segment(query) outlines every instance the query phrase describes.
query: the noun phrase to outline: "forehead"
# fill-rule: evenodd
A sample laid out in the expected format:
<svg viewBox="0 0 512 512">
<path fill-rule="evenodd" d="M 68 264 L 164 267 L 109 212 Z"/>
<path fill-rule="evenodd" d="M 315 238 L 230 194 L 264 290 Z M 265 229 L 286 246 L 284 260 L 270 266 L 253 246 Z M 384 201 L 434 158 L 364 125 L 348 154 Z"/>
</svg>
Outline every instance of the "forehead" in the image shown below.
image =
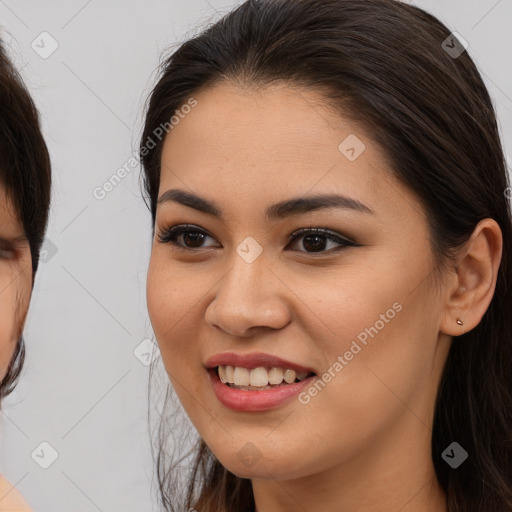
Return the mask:
<svg viewBox="0 0 512 512">
<path fill-rule="evenodd" d="M 190 112 L 183 116 L 166 137 L 162 154 L 160 195 L 169 188 L 176 186 L 225 196 L 233 201 L 245 202 L 249 209 L 256 199 L 272 202 L 282 199 L 284 195 L 336 192 L 352 196 L 366 203 L 371 203 L 374 210 L 396 208 L 396 214 L 403 215 L 404 199 L 411 205 L 412 198 L 409 193 L 394 177 L 385 152 L 376 144 L 362 126 L 334 112 L 318 92 L 280 84 L 260 89 L 242 89 L 228 81 L 193 95 L 198 104 Z"/>
</svg>

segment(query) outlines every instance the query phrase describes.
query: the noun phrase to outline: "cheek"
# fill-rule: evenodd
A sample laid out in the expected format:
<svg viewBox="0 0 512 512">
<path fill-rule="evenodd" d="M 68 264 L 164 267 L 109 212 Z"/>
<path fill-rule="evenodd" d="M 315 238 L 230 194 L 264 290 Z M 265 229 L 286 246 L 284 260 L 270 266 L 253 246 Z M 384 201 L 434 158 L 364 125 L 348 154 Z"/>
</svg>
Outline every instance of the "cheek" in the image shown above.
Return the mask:
<svg viewBox="0 0 512 512">
<path fill-rule="evenodd" d="M 199 279 L 194 273 L 180 272 L 177 265 L 159 254 L 154 253 L 149 266 L 146 291 L 148 311 L 165 369 L 174 390 L 192 423 L 203 433 L 204 427 L 201 422 L 209 405 L 203 399 L 205 394 L 206 372 L 199 359 L 200 339 L 199 328 L 205 320 L 200 315 L 200 300 L 209 287 L 204 288 L 204 280 Z"/>
<path fill-rule="evenodd" d="M 381 251 L 378 257 L 354 267 L 340 275 L 338 280 L 335 275 L 327 285 L 320 288 L 310 287 L 307 293 L 308 302 L 316 305 L 316 312 L 324 325 L 323 334 L 317 338 L 322 350 L 329 358 L 329 365 L 333 364 L 339 355 L 345 356 L 349 366 L 372 364 L 389 366 L 393 361 L 408 360 L 410 364 L 415 364 L 415 360 L 426 356 L 431 348 L 425 343 L 421 344 L 420 340 L 426 340 L 432 333 L 424 331 L 425 319 L 431 313 L 432 305 L 430 299 L 432 292 L 429 288 L 429 282 L 424 278 L 429 274 L 430 264 L 429 258 L 414 254 L 409 258 L 404 254 Z"/>
<path fill-rule="evenodd" d="M 190 300 L 187 295 L 192 286 L 186 286 L 187 280 L 183 278 L 183 274 L 178 271 L 175 263 L 169 261 L 159 253 L 154 253 L 149 266 L 147 278 L 147 302 L 149 315 L 156 335 L 159 343 L 165 344 L 168 339 L 171 339 L 179 320 L 190 308 L 189 304 Z"/>
<path fill-rule="evenodd" d="M 21 334 L 28 308 L 30 296 L 30 278 L 27 272 L 16 271 L 13 267 L 5 262 L 0 262 L 0 379 L 4 377 L 13 355 L 16 344 Z"/>
<path fill-rule="evenodd" d="M 13 354 L 17 338 L 16 333 L 18 329 L 16 325 L 14 303 L 9 293 L 7 293 L 5 289 L 0 295 L 0 340 L 0 380 L 4 377 Z M 0 279 L 0 285 L 3 289 L 3 280 Z"/>
<path fill-rule="evenodd" d="M 301 322 L 302 328 L 308 332 L 314 340 L 317 352 L 323 355 L 323 364 L 330 366 L 335 362 L 338 356 L 350 351 L 356 341 L 360 346 L 359 357 L 372 339 L 382 339 L 391 330 L 391 326 L 399 320 L 400 314 L 396 309 L 402 309 L 401 305 L 397 304 L 404 295 L 401 283 L 391 277 L 389 271 L 387 278 L 380 277 L 376 272 L 363 272 L 352 268 L 346 272 L 334 273 L 320 279 L 301 278 L 300 287 L 296 284 L 301 301 L 297 301 L 297 315 Z M 346 354 L 351 361 L 357 358 L 354 353 L 358 351 L 356 345 L 351 354 Z"/>
<path fill-rule="evenodd" d="M 402 399 L 407 400 L 425 377 L 428 366 L 426 362 L 432 359 L 435 339 L 435 319 L 431 317 L 433 311 L 428 299 L 432 292 L 428 287 L 427 281 L 412 292 L 413 284 L 419 281 L 425 272 L 421 264 L 414 268 L 400 267 L 382 263 L 376 271 L 346 273 L 337 283 L 334 278 L 328 286 L 316 287 L 311 284 L 302 295 L 306 298 L 311 312 L 304 312 L 302 319 L 310 318 L 310 324 L 303 327 L 314 335 L 316 347 L 322 356 L 324 373 L 320 376 L 326 385 L 312 391 L 312 396 L 304 396 L 304 401 L 315 402 L 325 408 L 329 403 L 349 406 L 352 418 L 372 407 L 382 410 L 387 408 L 394 409 L 400 402 L 389 389 L 395 390 Z M 425 317 L 430 319 L 430 330 L 425 329 Z"/>
<path fill-rule="evenodd" d="M 190 366 L 194 361 L 197 365 L 197 326 L 201 325 L 198 315 L 200 306 L 199 301 L 202 295 L 199 291 L 203 289 L 200 280 L 191 273 L 180 272 L 176 264 L 168 261 L 158 253 L 153 255 L 149 266 L 147 284 L 147 299 L 148 311 L 154 332 L 161 352 L 162 358 L 167 370 L 175 374 L 178 368 Z"/>
<path fill-rule="evenodd" d="M 360 282 L 360 286 L 351 293 L 340 293 L 337 300 L 332 300 L 324 311 L 330 313 L 330 326 L 335 335 L 318 340 L 320 351 L 325 354 L 326 366 L 318 384 L 306 390 L 301 402 L 313 417 L 335 418 L 332 411 L 340 412 L 335 423 L 330 424 L 327 420 L 324 428 L 329 435 L 339 432 L 356 434 L 362 439 L 371 437 L 375 431 L 394 421 L 407 409 L 403 404 L 409 404 L 421 418 L 425 413 L 418 404 L 423 403 L 423 394 L 429 391 L 429 374 L 434 355 L 435 343 L 435 318 L 430 318 L 430 329 L 425 329 L 425 319 L 433 313 L 428 304 L 429 291 L 426 284 L 411 293 L 406 279 L 400 278 L 396 272 L 393 279 L 389 276 Z M 341 444 L 349 443 L 348 436 Z M 338 317 L 333 316 L 338 310 Z"/>
</svg>

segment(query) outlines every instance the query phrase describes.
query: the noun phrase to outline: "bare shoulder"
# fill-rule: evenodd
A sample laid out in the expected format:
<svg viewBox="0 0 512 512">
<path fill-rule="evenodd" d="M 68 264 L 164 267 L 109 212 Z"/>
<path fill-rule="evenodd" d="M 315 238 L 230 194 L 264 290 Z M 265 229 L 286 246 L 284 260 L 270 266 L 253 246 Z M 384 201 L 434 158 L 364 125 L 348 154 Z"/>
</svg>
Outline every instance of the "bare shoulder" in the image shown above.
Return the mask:
<svg viewBox="0 0 512 512">
<path fill-rule="evenodd" d="M 0 512 L 32 512 L 30 507 L 15 487 L 0 474 Z"/>
</svg>

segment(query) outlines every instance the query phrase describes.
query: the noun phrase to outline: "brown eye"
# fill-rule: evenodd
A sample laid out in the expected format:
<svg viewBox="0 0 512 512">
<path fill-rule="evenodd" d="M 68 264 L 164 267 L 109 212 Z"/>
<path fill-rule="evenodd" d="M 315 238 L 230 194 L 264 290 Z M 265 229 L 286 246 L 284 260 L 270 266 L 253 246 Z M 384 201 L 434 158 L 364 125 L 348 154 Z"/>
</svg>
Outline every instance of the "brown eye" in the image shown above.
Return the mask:
<svg viewBox="0 0 512 512">
<path fill-rule="evenodd" d="M 298 240 L 302 239 L 302 245 L 305 250 L 300 252 L 313 253 L 332 252 L 337 251 L 350 246 L 357 246 L 358 244 L 341 236 L 334 232 L 323 228 L 303 228 L 291 234 L 292 240 L 294 243 Z M 339 246 L 326 250 L 329 241 Z"/>
<path fill-rule="evenodd" d="M 337 251 L 350 246 L 354 247 L 360 245 L 355 242 L 327 229 L 321 228 L 303 228 L 291 234 L 291 241 L 296 244 L 299 239 L 303 239 L 302 245 L 305 250 L 299 250 L 299 252 L 313 253 L 329 253 Z M 203 245 L 206 239 L 213 238 L 206 232 L 192 225 L 177 225 L 166 229 L 162 232 L 157 234 L 158 242 L 166 244 L 171 244 L 176 247 L 183 250 L 192 251 L 203 248 L 209 248 L 214 246 L 207 246 Z M 335 244 L 335 247 L 326 250 L 326 246 L 330 243 Z"/>
<path fill-rule="evenodd" d="M 0 259 L 12 259 L 16 257 L 16 250 L 13 244 L 6 240 L 2 239 L 0 239 Z"/>
<path fill-rule="evenodd" d="M 162 243 L 169 243 L 186 250 L 192 250 L 204 247 L 203 244 L 206 238 L 211 237 L 205 232 L 193 226 L 185 225 L 177 225 L 165 230 L 157 235 L 158 237 L 158 241 Z"/>
</svg>

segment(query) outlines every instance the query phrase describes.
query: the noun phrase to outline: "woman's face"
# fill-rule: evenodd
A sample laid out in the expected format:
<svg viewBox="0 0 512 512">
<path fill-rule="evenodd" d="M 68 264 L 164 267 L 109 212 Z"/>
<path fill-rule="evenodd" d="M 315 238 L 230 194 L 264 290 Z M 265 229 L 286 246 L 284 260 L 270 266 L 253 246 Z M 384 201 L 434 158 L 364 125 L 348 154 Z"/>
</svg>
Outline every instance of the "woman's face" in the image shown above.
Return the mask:
<svg viewBox="0 0 512 512">
<path fill-rule="evenodd" d="M 25 237 L 23 228 L 15 213 L 13 206 L 2 185 L 0 183 L 0 380 L 5 376 L 18 340 L 21 334 L 28 308 L 31 289 L 32 275 L 30 247 L 28 241 Z"/>
<path fill-rule="evenodd" d="M 168 375 L 188 415 L 204 440 L 225 467 L 240 477 L 290 479 L 315 474 L 339 466 L 398 450 L 406 457 L 429 453 L 433 403 L 451 338 L 438 332 L 443 312 L 442 289 L 436 287 L 426 216 L 416 198 L 393 177 L 384 155 L 361 127 L 326 110 L 318 93 L 283 85 L 273 86 L 259 92 L 224 83 L 194 95 L 197 105 L 188 109 L 167 137 L 163 149 L 159 198 L 166 196 L 158 205 L 147 289 L 149 314 Z M 220 365 L 222 376 L 242 385 L 285 381 L 264 391 L 240 389 L 221 383 L 214 367 Z M 213 203 L 222 214 L 201 211 L 171 189 L 198 197 L 194 204 Z M 187 233 L 166 236 L 169 227 L 188 224 Z M 300 228 L 328 230 L 328 234 L 305 233 L 291 237 Z M 323 195 L 341 197 L 315 202 L 308 201 Z"/>
</svg>

